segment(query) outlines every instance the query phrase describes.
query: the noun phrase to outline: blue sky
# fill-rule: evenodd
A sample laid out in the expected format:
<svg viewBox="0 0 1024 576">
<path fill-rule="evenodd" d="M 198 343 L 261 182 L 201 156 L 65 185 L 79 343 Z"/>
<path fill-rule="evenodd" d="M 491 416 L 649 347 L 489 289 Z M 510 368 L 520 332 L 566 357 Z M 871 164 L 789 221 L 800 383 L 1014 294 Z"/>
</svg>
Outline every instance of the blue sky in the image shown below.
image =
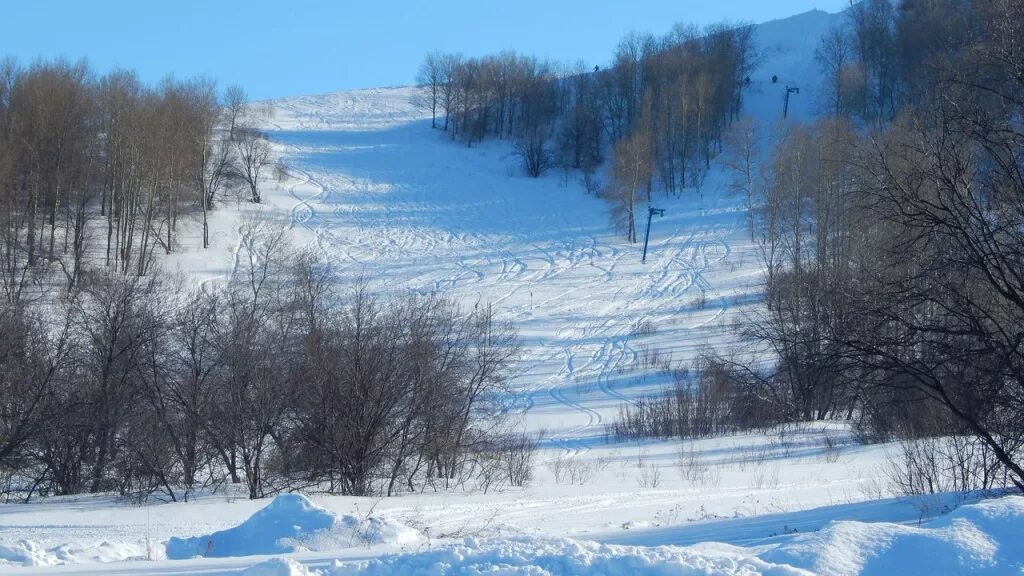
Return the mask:
<svg viewBox="0 0 1024 576">
<path fill-rule="evenodd" d="M 118 67 L 136 69 L 146 81 L 154 82 L 169 73 L 182 78 L 204 73 L 222 84 L 241 84 L 253 99 L 319 93 L 346 89 L 411 83 L 423 55 L 435 49 L 475 56 L 508 49 L 565 62 L 583 60 L 592 65 L 607 63 L 617 41 L 630 30 L 663 34 L 677 20 L 702 25 L 723 20 L 758 22 L 789 16 L 815 8 L 836 12 L 848 4 L 847 0 L 434 0 L 322 0 L 229 1 L 213 0 L 0 0 L 0 18 L 5 22 L 0 37 L 0 55 L 13 55 L 25 64 L 38 57 L 86 57 L 100 73 Z"/>
</svg>

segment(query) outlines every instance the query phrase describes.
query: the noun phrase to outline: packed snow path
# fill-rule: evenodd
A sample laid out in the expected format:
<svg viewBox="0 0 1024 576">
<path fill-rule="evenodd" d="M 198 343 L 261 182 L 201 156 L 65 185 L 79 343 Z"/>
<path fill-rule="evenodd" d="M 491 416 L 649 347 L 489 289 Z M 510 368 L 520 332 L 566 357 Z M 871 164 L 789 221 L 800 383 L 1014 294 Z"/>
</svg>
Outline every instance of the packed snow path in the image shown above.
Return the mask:
<svg viewBox="0 0 1024 576">
<path fill-rule="evenodd" d="M 464 307 L 493 305 L 499 317 L 515 323 L 523 342 L 522 370 L 515 380 L 517 393 L 507 400 L 507 410 L 526 413 L 530 429 L 546 429 L 552 442 L 568 455 L 586 451 L 621 404 L 657 388 L 658 379 L 629 377 L 642 363 L 649 373 L 668 360 L 685 365 L 704 345 L 733 341 L 726 329 L 736 312 L 735 305 L 756 299 L 758 257 L 745 233 L 743 201 L 723 195 L 722 175 L 712 172 L 702 190 L 687 189 L 678 197 L 655 196 L 652 203 L 668 211 L 653 223 L 647 264 L 641 264 L 642 244 L 630 245 L 609 220 L 607 204 L 585 192 L 575 178 L 552 172 L 542 179 L 525 178 L 507 142 L 491 141 L 469 147 L 448 139 L 415 104 L 414 88 L 370 90 L 276 101 L 269 125 L 291 176 L 316 186 L 290 186 L 287 207 L 295 226 L 332 265 L 344 283 L 365 280 L 374 289 L 398 295 L 436 293 L 456 298 Z M 646 203 L 637 207 L 646 217 Z"/>
</svg>

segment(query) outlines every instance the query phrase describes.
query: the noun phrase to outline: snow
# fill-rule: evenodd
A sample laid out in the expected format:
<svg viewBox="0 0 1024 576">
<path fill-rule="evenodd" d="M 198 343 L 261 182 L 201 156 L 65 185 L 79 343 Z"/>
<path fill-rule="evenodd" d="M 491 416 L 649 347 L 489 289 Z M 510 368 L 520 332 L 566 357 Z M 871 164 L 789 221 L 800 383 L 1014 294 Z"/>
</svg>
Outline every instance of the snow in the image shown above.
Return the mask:
<svg viewBox="0 0 1024 576">
<path fill-rule="evenodd" d="M 1024 549 L 1020 545 L 1019 538 L 1024 516 L 1024 497 L 1014 496 L 961 507 L 949 514 L 919 526 L 885 523 L 835 522 L 816 533 L 796 536 L 789 542 L 763 555 L 768 560 L 802 567 L 824 576 L 838 576 L 848 574 L 1004 574 L 1024 572 Z"/>
<path fill-rule="evenodd" d="M 23 540 L 10 544 L 0 544 L 0 565 L 8 564 L 28 566 L 42 566 L 51 564 L 47 551 L 34 542 L 27 540 Z"/>
<path fill-rule="evenodd" d="M 392 556 L 360 563 L 340 564 L 330 573 L 336 575 L 423 574 L 565 574 L 641 575 L 648 574 L 795 574 L 845 575 L 850 574 L 1009 574 L 1024 571 L 1024 550 L 1017 541 L 1024 513 L 1024 497 L 1007 497 L 962 507 L 949 514 L 917 527 L 891 523 L 833 522 L 817 533 L 778 537 L 783 542 L 755 548 L 744 548 L 720 544 L 704 544 L 688 547 L 659 546 L 649 547 L 609 545 L 562 539 L 516 538 L 486 541 L 471 540 L 429 552 Z"/>
<path fill-rule="evenodd" d="M 820 71 L 813 57 L 820 38 L 831 29 L 843 25 L 845 15 L 829 13 L 819 10 L 813 10 L 788 18 L 770 21 L 757 26 L 755 30 L 755 41 L 763 55 L 763 61 L 751 75 L 753 88 L 746 95 L 744 106 L 747 112 L 765 121 L 781 118 L 786 87 L 795 87 L 801 91 L 796 94 L 791 94 L 788 117 L 795 120 L 807 120 L 816 116 L 823 108 Z M 772 76 L 777 76 L 779 82 L 772 84 L 770 80 Z"/>
<path fill-rule="evenodd" d="M 562 536 L 621 544 L 688 544 L 703 540 L 718 540 L 745 545 L 781 532 L 785 526 L 799 525 L 801 531 L 820 528 L 833 518 L 918 520 L 920 512 L 914 503 L 892 501 L 866 509 L 857 504 L 845 504 L 822 510 L 806 511 L 832 502 L 855 503 L 873 496 L 860 488 L 881 474 L 874 468 L 884 460 L 884 447 L 863 448 L 843 441 L 834 457 L 821 446 L 822 426 L 808 426 L 805 430 L 789 429 L 784 440 L 761 432 L 681 443 L 707 469 L 686 479 L 678 463 L 680 442 L 597 445 L 588 454 L 572 460 L 592 468 L 592 476 L 584 485 L 559 484 L 554 477 L 552 462 L 538 461 L 535 484 L 526 489 L 484 494 L 467 492 L 429 492 L 385 499 L 317 495 L 316 505 L 340 517 L 366 518 L 368 511 L 418 529 L 435 541 L 469 534 L 481 536 L 521 535 Z M 125 557 L 147 557 L 144 536 L 157 544 L 173 537 L 206 535 L 240 526 L 269 503 L 228 496 L 204 496 L 193 502 L 139 507 L 93 497 L 42 500 L 38 503 L 0 506 L 0 543 L 30 539 L 49 549 L 73 540 L 85 544 L 104 541 L 122 542 L 138 551 Z M 642 453 L 645 466 L 660 466 L 665 477 L 657 488 L 643 489 L 639 484 L 638 458 Z M 337 543 L 306 541 L 306 549 L 325 551 L 352 546 L 344 530 Z M 417 548 L 401 538 L 383 539 L 393 548 Z M 357 549 L 367 549 L 360 539 Z"/>
<path fill-rule="evenodd" d="M 916 527 L 891 523 L 833 522 L 817 533 L 780 536 L 773 544 L 752 548 L 709 543 L 687 547 L 659 546 L 650 547 L 610 545 L 563 539 L 515 538 L 483 541 L 471 540 L 427 552 L 392 556 L 363 562 L 338 564 L 329 574 L 341 576 L 397 574 L 420 575 L 464 574 L 543 575 L 551 574 L 578 575 L 712 574 L 821 575 L 876 574 L 1006 574 L 1024 571 L 1024 551 L 1016 541 L 1024 514 L 1024 498 L 1016 496 L 964 506 L 949 514 Z"/>
<path fill-rule="evenodd" d="M 317 573 L 311 571 L 297 561 L 287 558 L 274 558 L 255 565 L 243 571 L 241 576 L 313 576 Z"/>
<path fill-rule="evenodd" d="M 240 525 L 210 534 L 186 538 L 171 538 L 166 545 L 166 556 L 170 559 L 181 559 L 199 556 L 208 557 L 228 557 L 287 553 L 309 550 L 332 550 L 359 545 L 380 544 L 410 545 L 421 542 L 424 538 L 414 530 L 399 523 L 375 517 L 362 519 L 351 516 L 339 516 L 315 504 L 301 494 L 283 494 L 277 496 L 266 506 Z"/>
<path fill-rule="evenodd" d="M 586 193 L 578 180 L 552 172 L 539 179 L 526 178 L 507 142 L 492 140 L 467 147 L 430 128 L 429 112 L 416 105 L 415 89 L 403 86 L 276 100 L 267 126 L 293 179 L 270 201 L 278 213 L 289 215 L 296 242 L 319 250 L 345 284 L 364 280 L 375 290 L 399 295 L 439 293 L 471 306 L 492 305 L 501 317 L 515 322 L 523 341 L 522 372 L 514 381 L 515 393 L 504 399 L 506 413 L 521 416 L 526 429 L 547 432 L 547 445 L 568 457 L 584 456 L 604 441 L 605 425 L 617 415 L 620 404 L 659 390 L 670 379 L 657 368 L 667 360 L 684 367 L 709 346 L 725 352 L 738 344 L 731 328 L 761 302 L 761 251 L 746 233 L 744 200 L 727 194 L 729 176 L 716 162 L 700 190 L 688 189 L 677 198 L 656 194 L 651 203 L 667 212 L 653 222 L 647 263 L 641 263 L 642 243 L 628 245 L 609 220 L 606 203 Z M 785 86 L 801 80 L 801 94 L 790 101 L 790 118 L 811 118 L 818 106 L 814 41 L 843 16 L 814 11 L 757 27 L 756 40 L 766 54 L 746 93 L 745 110 L 772 130 L 781 117 Z"/>
<path fill-rule="evenodd" d="M 787 575 L 808 574 L 803 571 L 768 563 L 739 549 L 723 546 L 694 550 L 682 548 L 613 546 L 563 539 L 512 538 L 482 542 L 470 540 L 464 543 L 424 553 L 395 556 L 351 565 L 339 564 L 329 573 L 333 576 L 373 576 L 394 574 L 442 576 L 447 574 L 554 575 L 595 575 L 616 576 L 688 574 L 760 574 Z"/>
<path fill-rule="evenodd" d="M 319 251 L 345 283 L 358 279 L 395 296 L 437 292 L 471 306 L 491 304 L 500 317 L 514 321 L 523 341 L 522 368 L 500 408 L 524 429 L 545 434 L 531 486 L 494 492 L 430 491 L 381 500 L 355 497 L 282 495 L 272 501 L 250 501 L 229 490 L 188 502 L 135 507 L 108 496 L 48 499 L 0 506 L 0 572 L 96 574 L 391 574 L 686 574 L 1021 573 L 1021 559 L 1012 539 L 1023 525 L 1020 497 L 978 502 L 976 496 L 945 495 L 923 501 L 892 497 L 884 477 L 891 446 L 858 446 L 843 423 L 817 423 L 696 440 L 609 442 L 604 429 L 622 406 L 671 382 L 664 365 L 686 366 L 708 346 L 747 354 L 731 329 L 760 305 L 762 271 L 759 249 L 746 233 L 744 200 L 726 194 L 728 176 L 716 162 L 701 188 L 669 198 L 657 193 L 652 203 L 668 212 L 653 224 L 647 264 L 640 263 L 642 245 L 629 245 L 607 219 L 607 206 L 558 172 L 526 179 L 507 142 L 490 141 L 468 148 L 431 129 L 428 114 L 414 104 L 415 90 L 402 86 L 278 100 L 266 125 L 291 176 L 280 181 L 267 177 L 263 206 L 226 200 L 211 215 L 212 247 L 198 249 L 198 226 L 182 231 L 180 250 L 164 261 L 197 284 L 221 281 L 236 265 L 244 220 L 257 214 L 283 223 L 295 245 Z M 757 41 L 767 52 L 745 95 L 745 111 L 765 124 L 768 138 L 779 127 L 786 84 L 802 88 L 789 104 L 791 120 L 812 118 L 821 106 L 813 52 L 814 40 L 842 17 L 816 11 L 758 26 Z"/>
<path fill-rule="evenodd" d="M 65 543 L 51 548 L 46 548 L 35 542 L 23 539 L 9 544 L 0 543 L 0 568 L 7 566 L 54 566 L 64 564 L 99 563 L 116 562 L 151 557 L 154 550 L 142 543 L 133 543 L 116 541 L 82 542 Z"/>
<path fill-rule="evenodd" d="M 86 541 L 60 544 L 49 548 L 25 538 L 8 544 L 0 540 L 0 566 L 56 566 L 66 564 L 79 564 L 117 562 L 135 559 L 160 559 L 179 560 L 197 557 L 217 558 L 266 555 L 312 551 L 336 551 L 356 547 L 386 547 L 390 549 L 412 548 L 425 543 L 425 537 L 417 531 L 396 521 L 375 516 L 363 517 L 336 514 L 315 504 L 305 496 L 298 494 L 281 494 L 239 525 L 208 534 L 189 537 L 171 537 L 165 542 Z"/>
<path fill-rule="evenodd" d="M 375 290 L 400 295 L 438 293 L 457 299 L 467 307 L 491 304 L 499 315 L 516 323 L 523 341 L 522 370 L 513 383 L 516 392 L 504 399 L 506 412 L 522 417 L 527 430 L 546 431 L 549 445 L 568 457 L 583 455 L 604 441 L 605 424 L 616 415 L 621 402 L 659 390 L 668 378 L 640 365 L 657 354 L 686 366 L 706 345 L 725 346 L 735 340 L 727 328 L 759 299 L 758 251 L 745 235 L 743 202 L 722 193 L 724 173 L 710 174 L 704 196 L 691 189 L 679 198 L 655 197 L 667 216 L 654 221 L 647 264 L 641 263 L 642 244 L 628 245 L 608 220 L 606 204 L 584 192 L 575 179 L 566 184 L 556 173 L 537 180 L 524 177 L 506 142 L 486 142 L 470 148 L 446 140 L 410 102 L 409 88 L 351 94 L 354 109 L 328 107 L 313 120 L 293 109 L 295 102 L 277 103 L 274 138 L 282 143 L 285 161 L 297 178 L 278 210 L 295 214 L 295 236 L 323 253 L 344 284 L 364 279 Z M 376 98 L 378 109 L 408 116 L 388 129 L 347 130 L 360 103 Z"/>
<path fill-rule="evenodd" d="M 1024 523 L 1024 496 L 1003 496 L 946 509 L 941 499 L 931 503 L 946 512 L 928 520 L 901 523 L 889 522 L 833 521 L 812 532 L 786 531 L 748 545 L 707 542 L 686 546 L 664 545 L 624 545 L 540 535 L 493 538 L 467 538 L 457 541 L 443 541 L 386 556 L 365 548 L 369 555 L 354 555 L 341 549 L 316 553 L 291 554 L 288 558 L 257 558 L 248 564 L 205 558 L 173 561 L 173 565 L 157 562 L 133 562 L 101 566 L 101 571 L 73 566 L 49 568 L 53 573 L 84 574 L 108 573 L 145 575 L 174 573 L 318 576 L 399 574 L 420 575 L 464 574 L 553 575 L 600 574 L 608 576 L 698 574 L 722 575 L 975 574 L 1020 574 L 1024 569 L 1024 550 L 1018 544 L 1020 528 Z M 312 504 L 295 503 L 276 509 L 277 521 L 302 523 L 310 516 L 324 517 Z M 865 508 L 858 513 L 865 517 L 887 514 L 870 503 L 849 506 Z M 801 514 L 814 516 L 814 510 L 791 516 L 793 526 L 801 525 Z"/>
</svg>

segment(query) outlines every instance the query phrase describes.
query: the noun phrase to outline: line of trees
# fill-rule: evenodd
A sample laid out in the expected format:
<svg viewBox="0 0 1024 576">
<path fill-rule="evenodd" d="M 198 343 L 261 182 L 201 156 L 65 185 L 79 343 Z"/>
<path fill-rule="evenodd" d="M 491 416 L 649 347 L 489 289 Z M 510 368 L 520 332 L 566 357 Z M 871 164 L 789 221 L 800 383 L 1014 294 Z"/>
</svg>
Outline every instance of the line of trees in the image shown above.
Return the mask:
<svg viewBox="0 0 1024 576">
<path fill-rule="evenodd" d="M 147 274 L 157 254 L 175 251 L 180 218 L 201 212 L 204 248 L 210 243 L 207 214 L 228 190 L 246 186 L 257 203 L 259 168 L 268 163 L 269 143 L 254 129 L 243 127 L 247 110 L 244 93 L 236 87 L 218 95 L 213 81 L 203 78 L 181 81 L 169 78 L 152 87 L 144 85 L 134 72 L 117 70 L 98 78 L 84 62 L 40 61 L 24 68 L 9 58 L 0 61 L 0 264 L 4 297 L 9 301 L 17 300 L 34 277 L 45 271 L 62 274 L 69 289 L 73 289 L 82 275 L 87 255 L 103 261 L 106 267 L 124 274 Z"/>
<path fill-rule="evenodd" d="M 758 148 L 763 130 L 750 120 L 737 123 L 729 134 L 731 187 L 752 205 L 751 236 L 759 241 L 765 266 L 765 303 L 739 330 L 771 359 L 704 356 L 695 367 L 696 380 L 681 376 L 671 391 L 624 406 L 608 432 L 620 438 L 702 436 L 785 422 L 847 418 L 863 442 L 903 440 L 903 450 L 890 473 L 896 489 L 913 492 L 1024 486 L 1024 190 L 1024 5 L 1012 0 L 864 1 L 853 4 L 845 27 L 825 36 L 817 55 L 829 90 L 829 117 L 806 125 L 788 124 L 777 130 L 774 147 L 765 154 Z"/>
<path fill-rule="evenodd" d="M 987 24 L 979 14 L 979 4 L 973 0 L 902 0 L 896 3 L 884 0 L 860 0 L 851 4 L 844 24 L 826 34 L 816 52 L 816 58 L 826 78 L 827 110 L 835 116 L 855 116 L 877 127 L 894 120 L 904 107 L 920 104 L 945 74 L 945 60 L 957 57 L 964 47 L 977 41 L 986 32 L 981 28 Z M 998 10 L 996 3 L 985 9 Z"/>
<path fill-rule="evenodd" d="M 357 287 L 343 294 L 335 293 L 328 268 L 312 256 L 287 251 L 284 229 L 260 221 L 244 222 L 240 266 L 223 288 L 186 290 L 156 270 L 143 277 L 90 268 L 58 307 L 0 304 L 0 486 L 9 497 L 26 499 L 34 495 L 112 492 L 141 497 L 155 493 L 175 500 L 228 483 L 241 484 L 251 498 L 299 488 L 358 495 L 387 494 L 424 488 L 463 485 L 506 464 L 511 475 L 529 456 L 491 413 L 519 351 L 515 332 L 484 307 L 465 313 L 441 297 L 388 302 Z"/>
<path fill-rule="evenodd" d="M 634 33 L 621 40 L 610 68 L 589 70 L 582 63 L 566 68 L 511 52 L 480 58 L 465 58 L 456 54 L 429 53 L 417 74 L 424 106 L 432 111 L 433 126 L 470 145 L 487 137 L 511 139 L 527 174 L 536 178 L 552 168 L 582 172 L 588 190 L 598 190 L 594 174 L 609 153 L 613 159 L 612 179 L 605 191 L 631 242 L 635 240 L 635 205 L 644 193 L 649 202 L 653 186 L 659 185 L 669 194 L 677 194 L 685 187 L 699 186 L 712 158 L 720 151 L 723 132 L 739 116 L 742 90 L 756 62 L 751 26 L 716 25 L 702 30 L 678 25 L 662 37 Z"/>
<path fill-rule="evenodd" d="M 766 307 L 745 332 L 768 346 L 777 360 L 769 370 L 746 370 L 775 396 L 787 398 L 789 419 L 855 418 L 865 438 L 880 439 L 951 435 L 972 438 L 972 448 L 984 453 L 968 460 L 991 467 L 971 478 L 996 478 L 1024 489 L 1024 234 L 1024 54 L 1024 6 L 1011 0 L 906 1 L 894 7 L 885 1 L 863 0 L 849 12 L 855 47 L 842 67 L 869 78 L 855 85 L 858 105 L 847 107 L 844 99 L 833 100 L 833 119 L 788 128 L 758 173 L 764 255 L 767 268 Z M 927 35 L 936 21 L 948 34 Z M 822 46 L 834 47 L 836 38 L 828 35 Z M 825 72 L 838 69 L 823 58 Z"/>
</svg>

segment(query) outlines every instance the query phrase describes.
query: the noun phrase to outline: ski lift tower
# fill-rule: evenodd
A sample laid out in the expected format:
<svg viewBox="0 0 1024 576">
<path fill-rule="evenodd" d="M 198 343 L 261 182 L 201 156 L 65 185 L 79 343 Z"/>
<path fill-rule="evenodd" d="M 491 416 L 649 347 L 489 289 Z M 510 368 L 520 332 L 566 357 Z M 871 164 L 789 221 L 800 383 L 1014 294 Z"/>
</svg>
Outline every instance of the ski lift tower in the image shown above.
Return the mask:
<svg viewBox="0 0 1024 576">
<path fill-rule="evenodd" d="M 786 86 L 785 100 L 784 105 L 784 118 L 788 118 L 788 109 L 789 105 L 790 95 L 794 93 L 799 94 L 799 87 L 794 87 Z"/>
<path fill-rule="evenodd" d="M 648 246 L 652 217 L 656 215 L 663 217 L 665 213 L 664 209 L 649 207 L 648 221 L 646 230 L 644 246 L 642 259 L 642 263 L 645 263 Z"/>
</svg>

